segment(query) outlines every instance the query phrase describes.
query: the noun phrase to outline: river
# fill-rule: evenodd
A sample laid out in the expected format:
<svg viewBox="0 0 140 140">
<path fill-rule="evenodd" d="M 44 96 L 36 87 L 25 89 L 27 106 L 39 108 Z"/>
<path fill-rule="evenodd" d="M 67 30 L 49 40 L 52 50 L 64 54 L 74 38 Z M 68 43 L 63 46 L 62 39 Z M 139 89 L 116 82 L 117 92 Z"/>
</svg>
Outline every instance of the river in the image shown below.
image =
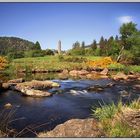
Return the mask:
<svg viewBox="0 0 140 140">
<path fill-rule="evenodd" d="M 131 97 L 121 97 L 120 92 L 120 91 L 125 90 L 131 92 L 132 90 L 131 86 L 129 85 L 118 83 L 110 88 L 106 88 L 102 91 L 98 92 L 94 91 L 88 91 L 87 89 L 92 86 L 97 85 L 103 86 L 114 81 L 107 79 L 85 80 L 82 79 L 78 80 L 74 80 L 70 79 L 66 80 L 56 80 L 58 79 L 52 81 L 54 81 L 60 83 L 61 87 L 59 88 L 54 88 L 49 90 L 49 92 L 54 92 L 53 96 L 49 97 L 38 98 L 21 96 L 22 95 L 18 92 L 17 92 L 10 90 L 0 93 L 0 110 L 3 110 L 3 106 L 7 103 L 11 103 L 13 107 L 13 110 L 15 110 L 14 118 L 13 119 L 17 118 L 17 120 L 12 123 L 11 124 L 12 127 L 18 130 L 18 132 L 24 129 L 25 127 L 30 126 L 34 131 L 39 132 L 43 131 L 44 130 L 50 130 L 54 128 L 55 126 L 68 120 L 74 118 L 81 118 L 83 119 L 88 117 L 92 117 L 92 113 L 91 108 L 94 107 L 99 107 L 101 103 L 101 105 L 107 104 L 112 102 L 117 103 L 122 98 L 123 102 L 128 101 L 131 99 L 137 98 L 139 94 L 132 94 Z M 23 132 L 17 136 L 20 137 L 35 137 L 34 133 L 28 131 L 28 134 Z"/>
</svg>

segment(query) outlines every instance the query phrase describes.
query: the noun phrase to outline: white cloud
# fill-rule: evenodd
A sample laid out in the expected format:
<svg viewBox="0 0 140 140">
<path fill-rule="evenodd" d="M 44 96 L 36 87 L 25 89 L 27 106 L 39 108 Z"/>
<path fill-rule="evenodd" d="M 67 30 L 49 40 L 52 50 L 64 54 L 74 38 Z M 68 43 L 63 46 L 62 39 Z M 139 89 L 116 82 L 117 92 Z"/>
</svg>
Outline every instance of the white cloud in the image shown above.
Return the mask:
<svg viewBox="0 0 140 140">
<path fill-rule="evenodd" d="M 132 21 L 133 21 L 133 17 L 131 16 L 122 16 L 118 18 L 119 22 L 124 23 L 128 23 Z"/>
</svg>

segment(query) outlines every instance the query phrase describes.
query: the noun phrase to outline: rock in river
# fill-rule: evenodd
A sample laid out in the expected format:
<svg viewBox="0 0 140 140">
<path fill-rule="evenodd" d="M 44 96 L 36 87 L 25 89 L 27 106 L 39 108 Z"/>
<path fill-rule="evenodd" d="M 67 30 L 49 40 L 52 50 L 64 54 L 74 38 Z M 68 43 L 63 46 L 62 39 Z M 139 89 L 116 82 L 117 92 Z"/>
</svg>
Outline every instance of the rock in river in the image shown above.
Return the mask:
<svg viewBox="0 0 140 140">
<path fill-rule="evenodd" d="M 106 67 L 104 70 L 99 73 L 102 75 L 107 75 L 109 71 Z"/>
<path fill-rule="evenodd" d="M 15 90 L 17 90 L 21 92 L 22 92 L 23 95 L 37 97 L 47 97 L 52 95 L 53 94 L 46 91 L 40 91 L 42 90 L 47 88 L 47 89 L 55 87 L 60 87 L 60 85 L 58 83 L 50 81 L 41 81 L 33 80 L 29 82 L 19 83 L 15 86 Z"/>
<path fill-rule="evenodd" d="M 4 83 L 2 84 L 2 88 L 5 90 L 9 89 L 13 90 L 15 86 L 19 83 L 25 82 L 24 81 L 24 79 L 22 78 L 17 79 L 10 80 L 6 83 Z"/>
<path fill-rule="evenodd" d="M 89 72 L 85 70 L 84 70 L 73 70 L 68 73 L 72 76 L 87 75 Z"/>
<path fill-rule="evenodd" d="M 12 104 L 10 103 L 8 103 L 3 106 L 8 109 L 12 107 Z"/>
<path fill-rule="evenodd" d="M 24 82 L 24 79 L 22 78 L 17 79 L 10 80 L 6 83 L 20 83 Z"/>
<path fill-rule="evenodd" d="M 44 91 L 37 90 L 31 89 L 22 89 L 21 91 L 23 95 L 27 96 L 40 97 L 47 97 L 52 96 L 52 93 L 51 93 Z"/>
<path fill-rule="evenodd" d="M 6 90 L 6 88 L 10 88 L 10 89 L 19 91 L 23 94 L 22 95 L 30 96 L 39 97 L 47 97 L 52 95 L 53 94 L 46 91 L 40 91 L 44 89 L 49 89 L 55 87 L 60 87 L 60 85 L 58 83 L 50 81 L 41 81 L 33 80 L 29 82 L 22 82 L 21 84 L 19 80 L 19 83 L 11 83 L 12 81 L 8 83 L 4 83 L 3 86 Z"/>
<path fill-rule="evenodd" d="M 99 92 L 104 91 L 104 88 L 103 87 L 98 85 L 95 85 L 90 87 L 89 86 L 88 91 L 94 91 Z"/>
<path fill-rule="evenodd" d="M 15 86 L 15 89 L 19 91 L 21 91 L 23 89 L 34 89 L 38 90 L 47 89 L 55 87 L 60 87 L 60 85 L 58 83 L 46 80 L 47 81 L 41 81 L 33 80 L 29 82 L 20 83 Z"/>
<path fill-rule="evenodd" d="M 113 75 L 113 79 L 116 80 L 121 80 L 121 79 L 125 80 L 129 79 L 127 78 L 129 77 L 122 72 L 118 72 L 114 77 Z"/>
<path fill-rule="evenodd" d="M 123 90 L 119 92 L 122 97 L 126 97 L 130 96 L 129 92 L 125 91 L 127 90 Z"/>
</svg>

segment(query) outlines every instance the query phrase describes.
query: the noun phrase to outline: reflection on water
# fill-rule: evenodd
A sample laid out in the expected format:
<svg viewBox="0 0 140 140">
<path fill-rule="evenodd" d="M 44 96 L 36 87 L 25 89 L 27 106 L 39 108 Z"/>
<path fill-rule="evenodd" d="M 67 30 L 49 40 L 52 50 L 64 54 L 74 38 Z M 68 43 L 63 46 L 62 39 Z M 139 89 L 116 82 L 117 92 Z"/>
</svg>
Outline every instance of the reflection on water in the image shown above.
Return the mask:
<svg viewBox="0 0 140 140">
<path fill-rule="evenodd" d="M 13 73 L 7 74 L 1 73 L 0 75 L 0 79 L 4 82 L 5 82 L 12 79 L 24 78 L 26 81 L 37 80 L 47 80 L 58 79 L 58 74 L 56 73 Z"/>
</svg>

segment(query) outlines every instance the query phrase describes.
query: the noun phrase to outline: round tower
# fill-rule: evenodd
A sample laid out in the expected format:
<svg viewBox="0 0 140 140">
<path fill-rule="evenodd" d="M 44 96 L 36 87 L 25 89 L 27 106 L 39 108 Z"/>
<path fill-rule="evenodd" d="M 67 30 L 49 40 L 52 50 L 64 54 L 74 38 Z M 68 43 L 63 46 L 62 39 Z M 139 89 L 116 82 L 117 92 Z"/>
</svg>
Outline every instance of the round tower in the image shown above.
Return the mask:
<svg viewBox="0 0 140 140">
<path fill-rule="evenodd" d="M 61 41 L 59 39 L 58 44 L 58 54 L 61 54 Z"/>
</svg>

